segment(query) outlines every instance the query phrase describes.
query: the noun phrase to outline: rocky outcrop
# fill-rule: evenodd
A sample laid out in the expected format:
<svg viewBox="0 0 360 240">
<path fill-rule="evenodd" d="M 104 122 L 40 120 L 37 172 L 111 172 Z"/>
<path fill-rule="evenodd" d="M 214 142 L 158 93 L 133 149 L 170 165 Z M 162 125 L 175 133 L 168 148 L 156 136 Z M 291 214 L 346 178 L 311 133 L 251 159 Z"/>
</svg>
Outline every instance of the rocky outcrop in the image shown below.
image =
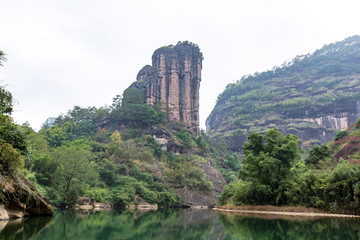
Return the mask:
<svg viewBox="0 0 360 240">
<path fill-rule="evenodd" d="M 206 190 L 184 184 L 179 184 L 172 182 L 168 182 L 167 184 L 171 185 L 175 193 L 181 197 L 183 207 L 196 208 L 210 208 L 216 204 L 217 196 L 221 193 L 223 188 L 226 184 L 226 181 L 223 176 L 215 167 L 212 163 L 216 161 L 216 159 L 206 155 L 200 149 L 184 146 L 175 136 L 181 130 L 179 125 L 174 123 L 172 127 L 170 127 L 166 130 L 159 127 L 154 127 L 150 134 L 163 150 L 170 152 L 177 156 L 184 156 L 186 159 L 186 155 L 199 156 L 192 159 L 192 168 L 200 170 L 207 181 L 211 182 L 211 187 Z M 160 166 L 156 168 L 159 172 L 156 175 L 160 178 L 166 175 L 166 170 L 164 171 Z M 169 129 L 173 129 L 170 132 Z M 185 169 L 192 170 L 187 168 Z"/>
<path fill-rule="evenodd" d="M 10 169 L 6 170 L 0 168 L 0 186 L 1 190 L 0 197 L 0 219 L 5 220 L 13 218 L 21 218 L 25 216 L 34 215 L 52 215 L 54 211 L 52 207 L 44 201 L 33 185 L 25 178 L 16 172 Z"/>
<path fill-rule="evenodd" d="M 289 111 L 278 111 L 272 116 L 268 116 L 266 120 L 257 120 L 250 122 L 253 124 L 242 124 L 240 128 L 243 131 L 237 131 L 238 126 L 230 126 L 226 128 L 224 132 L 218 131 L 218 130 L 223 122 L 223 117 L 230 114 L 228 109 L 224 108 L 207 120 L 207 129 L 214 130 L 209 134 L 213 135 L 221 133 L 226 141 L 229 148 L 234 151 L 241 152 L 243 144 L 247 141 L 247 136 L 252 132 L 265 133 L 268 129 L 276 127 L 284 134 L 294 134 L 298 136 L 301 142 L 301 147 L 306 149 L 315 144 L 322 144 L 333 140 L 337 132 L 346 129 L 360 117 L 360 101 L 350 100 L 314 110 L 309 108 L 305 108 L 300 111 L 298 110 L 293 112 Z M 282 117 L 276 118 L 272 117 L 276 114 Z M 211 124 L 209 120 L 213 121 Z"/>
<path fill-rule="evenodd" d="M 74 207 L 75 209 L 80 210 L 108 210 L 112 209 L 112 205 L 109 203 L 97 203 L 95 199 L 91 199 L 87 197 L 79 197 L 77 201 L 77 203 Z"/>
<path fill-rule="evenodd" d="M 156 204 L 151 204 L 147 202 L 143 199 L 140 197 L 136 195 L 134 199 L 135 201 L 135 203 L 130 204 L 126 205 L 126 208 L 129 209 L 135 209 L 143 211 L 156 210 L 158 209 L 158 205 Z"/>
<path fill-rule="evenodd" d="M 187 42 L 180 42 L 175 46 L 161 47 L 155 51 L 152 57 L 152 66 L 147 65 L 140 70 L 137 76 L 137 81 L 130 86 L 138 89 L 143 92 L 146 103 L 153 106 L 160 103 L 162 109 L 167 112 L 167 117 L 169 121 L 180 122 L 185 122 L 188 128 L 195 134 L 199 135 L 199 91 L 201 78 L 202 60 L 202 54 L 197 45 Z"/>
<path fill-rule="evenodd" d="M 175 191 L 182 199 L 182 203 L 184 207 L 197 208 L 195 209 L 204 208 L 210 208 L 216 205 L 217 196 L 221 193 L 223 188 L 226 184 L 226 181 L 222 175 L 215 167 L 208 163 L 199 163 L 199 168 L 203 170 L 205 174 L 207 179 L 211 182 L 214 188 L 212 191 L 204 192 L 197 189 L 193 189 L 186 187 L 175 189 Z"/>
<path fill-rule="evenodd" d="M 157 49 L 152 56 L 152 65 L 146 65 L 139 71 L 136 81 L 128 88 L 134 88 L 143 93 L 144 103 L 166 112 L 168 123 L 160 125 L 145 126 L 149 135 L 153 136 L 154 140 L 162 150 L 168 152 L 172 157 L 185 155 L 183 159 L 191 159 L 190 155 L 198 155 L 200 151 L 192 143 L 197 139 L 195 135 L 199 136 L 199 92 L 203 57 L 197 45 L 187 42 L 180 42 L 175 46 L 168 46 Z M 198 158 L 194 157 L 189 164 L 186 164 L 186 168 L 179 167 L 178 172 L 184 173 L 184 171 L 193 170 L 199 175 L 195 176 L 186 176 L 192 179 L 188 181 L 175 179 L 169 167 L 156 164 L 156 173 L 152 172 L 158 179 L 162 179 L 178 195 L 182 198 L 182 205 L 187 207 L 196 208 L 207 208 L 216 204 L 216 197 L 222 190 L 226 183 L 223 177 L 210 162 L 216 162 L 207 160 L 205 154 L 201 153 L 205 156 Z M 184 131 L 185 125 L 192 134 L 191 141 L 187 142 L 179 136 L 180 131 Z M 137 200 L 138 204 L 134 204 L 127 206 L 130 208 L 150 208 L 155 207 L 148 203 L 140 204 L 142 201 Z M 202 185 L 194 183 L 201 180 Z M 182 161 L 179 165 L 185 165 Z M 193 181 L 196 177 L 197 181 Z"/>
</svg>

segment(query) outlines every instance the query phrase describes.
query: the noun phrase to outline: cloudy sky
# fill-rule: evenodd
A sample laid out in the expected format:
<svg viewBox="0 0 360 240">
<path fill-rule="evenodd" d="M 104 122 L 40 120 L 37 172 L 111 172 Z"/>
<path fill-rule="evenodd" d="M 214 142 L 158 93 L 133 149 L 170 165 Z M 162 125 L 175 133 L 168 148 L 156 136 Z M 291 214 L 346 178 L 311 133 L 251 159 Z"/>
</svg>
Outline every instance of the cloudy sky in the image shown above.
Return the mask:
<svg viewBox="0 0 360 240">
<path fill-rule="evenodd" d="M 146 64 L 151 64 L 151 57 L 154 50 L 165 45 L 175 44 L 180 40 L 188 40 L 198 44 L 204 55 L 200 96 L 200 115 L 201 127 L 205 129 L 205 121 L 215 104 L 217 95 L 222 92 L 227 84 L 233 82 L 247 74 L 264 71 L 302 54 L 312 52 L 326 44 L 342 40 L 347 37 L 360 34 L 360 1 L 354 0 L 202 0 L 56 0 L 0 0 L 0 49 L 6 53 L 8 59 L 0 69 L 0 85 L 6 85 L 13 94 L 16 101 L 13 117 L 18 124 L 28 121 L 35 130 L 49 117 L 55 117 L 77 105 L 82 107 L 111 105 L 112 99 L 115 95 L 120 94 L 134 81 L 139 70 Z"/>
</svg>

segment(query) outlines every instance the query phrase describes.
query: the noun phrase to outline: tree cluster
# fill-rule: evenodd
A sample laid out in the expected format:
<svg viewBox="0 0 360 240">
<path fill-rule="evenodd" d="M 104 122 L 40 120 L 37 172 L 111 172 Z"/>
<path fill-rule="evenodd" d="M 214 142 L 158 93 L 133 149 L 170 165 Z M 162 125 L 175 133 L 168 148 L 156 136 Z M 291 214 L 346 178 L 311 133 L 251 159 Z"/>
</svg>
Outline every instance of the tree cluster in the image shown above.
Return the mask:
<svg viewBox="0 0 360 240">
<path fill-rule="evenodd" d="M 298 137 L 290 134 L 285 136 L 276 129 L 269 130 L 264 136 L 254 132 L 248 136 L 249 142 L 245 144 L 243 149 L 245 157 L 242 161 L 239 173 L 239 180 L 232 182 L 225 187 L 218 200 L 218 204 L 253 205 L 290 205 L 321 208 L 328 211 L 335 212 L 357 213 L 360 209 L 360 164 L 356 161 L 351 159 L 357 158 L 356 154 L 350 157 L 347 161 L 342 159 L 336 160 L 334 157 L 333 148 L 326 145 L 315 145 L 309 152 L 306 158 L 302 160 L 300 157 L 300 150 L 298 147 Z"/>
</svg>

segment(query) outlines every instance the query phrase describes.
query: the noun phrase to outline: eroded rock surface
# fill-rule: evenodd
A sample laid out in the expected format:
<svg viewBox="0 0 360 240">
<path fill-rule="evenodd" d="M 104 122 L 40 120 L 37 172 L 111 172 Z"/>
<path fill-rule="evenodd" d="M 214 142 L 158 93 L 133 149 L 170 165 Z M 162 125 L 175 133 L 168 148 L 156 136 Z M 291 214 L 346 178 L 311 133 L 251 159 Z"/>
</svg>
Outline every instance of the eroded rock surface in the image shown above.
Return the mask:
<svg viewBox="0 0 360 240">
<path fill-rule="evenodd" d="M 152 57 L 152 66 L 147 65 L 140 70 L 137 76 L 137 81 L 130 86 L 138 89 L 143 92 L 146 103 L 150 105 L 161 104 L 162 109 L 167 112 L 167 117 L 169 121 L 180 122 L 185 122 L 188 128 L 194 133 L 199 134 L 199 92 L 201 77 L 202 61 L 203 57 L 198 47 L 194 44 L 186 42 L 180 42 L 175 46 L 163 47 L 156 50 Z"/>
<path fill-rule="evenodd" d="M 36 189 L 27 179 L 16 172 L 12 170 L 6 170 L 0 169 L 0 186 L 1 190 L 0 199 L 0 220 L 6 220 L 12 218 L 21 218 L 28 215 L 52 215 L 54 211 L 52 207 L 44 201 Z"/>
<path fill-rule="evenodd" d="M 176 193 L 181 196 L 182 200 L 184 206 L 192 208 L 209 208 L 215 206 L 216 204 L 217 197 L 221 192 L 223 188 L 226 184 L 226 182 L 224 178 L 221 174 L 215 167 L 208 163 L 199 163 L 199 167 L 203 170 L 207 178 L 212 184 L 214 188 L 213 191 L 204 192 L 197 189 L 193 189 L 186 187 L 175 189 Z"/>
</svg>

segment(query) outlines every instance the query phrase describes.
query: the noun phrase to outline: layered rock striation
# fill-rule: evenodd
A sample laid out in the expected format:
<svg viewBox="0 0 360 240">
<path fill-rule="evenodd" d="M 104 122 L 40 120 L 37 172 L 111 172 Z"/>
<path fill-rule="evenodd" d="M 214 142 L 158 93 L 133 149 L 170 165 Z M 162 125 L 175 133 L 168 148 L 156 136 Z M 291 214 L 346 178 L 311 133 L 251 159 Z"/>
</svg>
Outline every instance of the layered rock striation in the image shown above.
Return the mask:
<svg viewBox="0 0 360 240">
<path fill-rule="evenodd" d="M 167 117 L 169 121 L 178 122 L 184 122 L 193 133 L 199 135 L 199 92 L 201 77 L 201 73 L 203 56 L 197 45 L 187 42 L 180 42 L 175 46 L 161 47 L 155 51 L 152 57 L 152 66 L 148 65 L 144 66 L 139 72 L 137 76 L 137 81 L 130 86 L 138 89 L 143 92 L 146 103 L 153 106 L 160 104 L 161 108 L 167 112 Z"/>
</svg>

